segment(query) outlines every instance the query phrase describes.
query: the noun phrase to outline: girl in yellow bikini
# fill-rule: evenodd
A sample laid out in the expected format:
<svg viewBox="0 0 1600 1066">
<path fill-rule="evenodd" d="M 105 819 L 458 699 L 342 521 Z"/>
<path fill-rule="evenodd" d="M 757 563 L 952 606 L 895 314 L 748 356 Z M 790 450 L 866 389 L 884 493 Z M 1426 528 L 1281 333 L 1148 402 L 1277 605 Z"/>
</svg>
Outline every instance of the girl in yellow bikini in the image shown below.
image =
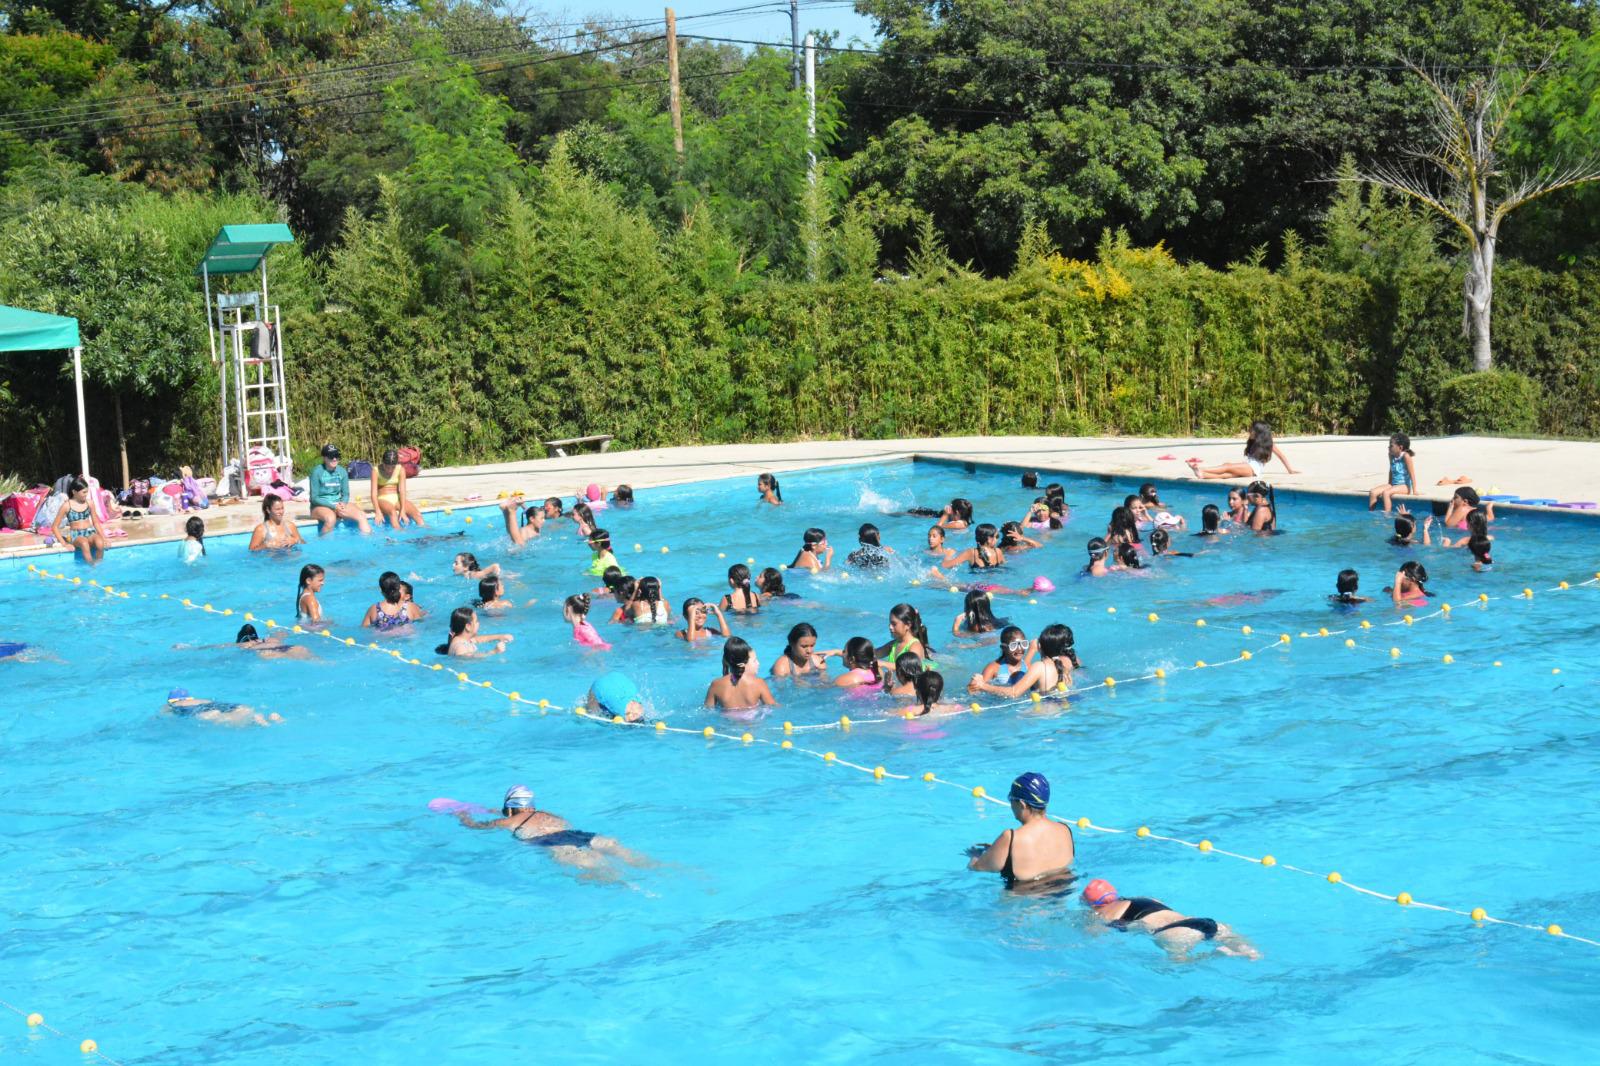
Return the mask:
<svg viewBox="0 0 1600 1066">
<path fill-rule="evenodd" d="M 407 497 L 407 477 L 404 467 L 399 464 L 397 450 L 391 449 L 384 452 L 380 463 L 372 468 L 371 481 L 373 505 L 379 521 L 388 520 L 392 527 L 398 530 L 408 520 L 420 526 L 425 526 L 420 511 Z"/>
</svg>

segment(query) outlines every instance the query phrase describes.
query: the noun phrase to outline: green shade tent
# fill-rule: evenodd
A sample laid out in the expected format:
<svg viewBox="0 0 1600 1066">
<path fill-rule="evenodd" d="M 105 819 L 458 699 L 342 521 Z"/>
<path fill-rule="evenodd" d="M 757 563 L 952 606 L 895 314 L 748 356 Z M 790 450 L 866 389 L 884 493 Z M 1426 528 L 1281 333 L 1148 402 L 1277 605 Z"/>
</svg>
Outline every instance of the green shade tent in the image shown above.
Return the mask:
<svg viewBox="0 0 1600 1066">
<path fill-rule="evenodd" d="M 279 223 L 224 225 L 210 244 L 203 259 L 193 272 L 197 275 L 210 276 L 251 272 L 258 268 L 267 252 L 273 245 L 294 243 L 294 238 L 287 225 Z"/>
<path fill-rule="evenodd" d="M 73 356 L 80 445 L 81 474 L 87 478 L 89 472 L 81 357 L 82 353 L 78 321 L 74 318 L 37 312 L 0 305 L 0 352 L 71 349 Z"/>
</svg>

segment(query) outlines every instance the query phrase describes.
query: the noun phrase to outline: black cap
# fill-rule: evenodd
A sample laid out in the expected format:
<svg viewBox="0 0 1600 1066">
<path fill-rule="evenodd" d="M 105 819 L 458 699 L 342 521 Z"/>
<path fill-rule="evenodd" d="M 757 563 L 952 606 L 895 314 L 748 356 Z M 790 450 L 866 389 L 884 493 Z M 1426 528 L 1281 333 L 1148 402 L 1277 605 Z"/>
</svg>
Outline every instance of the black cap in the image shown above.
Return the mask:
<svg viewBox="0 0 1600 1066">
<path fill-rule="evenodd" d="M 321 456 L 325 459 L 337 459 L 341 457 L 340 451 L 336 445 L 330 443 L 323 446 L 321 450 Z"/>
</svg>

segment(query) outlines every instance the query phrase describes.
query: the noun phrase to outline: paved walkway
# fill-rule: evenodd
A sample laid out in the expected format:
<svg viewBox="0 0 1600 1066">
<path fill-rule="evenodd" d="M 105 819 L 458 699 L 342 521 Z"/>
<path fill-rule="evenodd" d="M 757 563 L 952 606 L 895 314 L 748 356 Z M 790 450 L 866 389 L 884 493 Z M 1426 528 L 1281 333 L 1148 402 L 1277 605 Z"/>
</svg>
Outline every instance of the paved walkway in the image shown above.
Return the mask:
<svg viewBox="0 0 1600 1066">
<path fill-rule="evenodd" d="M 778 473 L 822 466 L 923 456 L 1073 473 L 1175 479 L 1190 477 L 1183 460 L 1195 456 L 1209 465 L 1241 460 L 1243 439 L 1158 438 L 948 437 L 944 438 L 725 445 L 636 450 L 425 471 L 410 482 L 410 493 L 424 510 L 496 499 L 502 492 L 571 496 L 591 482 L 647 487 L 726 477 L 753 477 L 764 470 Z M 1434 485 L 1441 477 L 1469 476 L 1479 493 L 1600 502 L 1600 443 L 1473 437 L 1414 440 L 1415 463 L 1423 497 L 1447 499 L 1455 487 Z M 1386 479 L 1386 437 L 1282 437 L 1279 442 L 1298 472 L 1289 475 L 1274 461 L 1266 476 L 1277 488 L 1361 495 Z M 181 538 L 185 516 L 157 516 L 117 523 L 128 535 L 113 542 L 113 547 Z M 203 513 L 209 536 L 250 530 L 260 519 L 259 503 L 253 501 L 219 505 Z M 35 536 L 11 535 L 0 538 L 0 558 L 18 558 L 50 551 Z M 364 481 L 357 497 L 366 503 Z M 291 507 L 303 519 L 304 509 Z"/>
</svg>

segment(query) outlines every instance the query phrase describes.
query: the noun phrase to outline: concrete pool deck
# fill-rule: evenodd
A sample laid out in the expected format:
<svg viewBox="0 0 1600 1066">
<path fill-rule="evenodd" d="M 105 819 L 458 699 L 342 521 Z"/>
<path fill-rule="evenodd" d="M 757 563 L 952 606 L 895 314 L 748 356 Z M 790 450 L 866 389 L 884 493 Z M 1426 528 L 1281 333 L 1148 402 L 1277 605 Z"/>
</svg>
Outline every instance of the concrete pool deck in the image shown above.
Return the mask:
<svg viewBox="0 0 1600 1066">
<path fill-rule="evenodd" d="M 531 497 L 572 496 L 589 483 L 654 487 L 714 478 L 749 477 L 753 496 L 755 475 L 870 461 L 889 461 L 917 457 L 1019 467 L 1072 474 L 1161 479 L 1190 479 L 1184 460 L 1195 456 L 1209 466 L 1242 460 L 1242 438 L 1078 438 L 1011 436 L 712 445 L 623 451 L 462 467 L 427 469 L 410 482 L 410 495 L 424 510 L 494 502 L 502 492 L 522 491 Z M 1479 493 L 1600 502 L 1600 442 L 1588 442 L 1459 436 L 1413 440 L 1420 499 L 1447 500 L 1456 485 L 1435 485 L 1440 478 L 1467 475 Z M 1385 437 L 1282 437 L 1278 442 L 1298 471 L 1289 475 L 1276 460 L 1264 475 L 1276 488 L 1360 496 L 1387 479 Z M 123 520 L 112 525 L 128 534 L 112 540 L 112 548 L 181 538 L 186 515 Z M 209 536 L 250 531 L 260 518 L 255 500 L 215 506 L 201 513 Z M 29 534 L 0 536 L 0 559 L 66 554 Z M 306 523 L 304 504 L 291 504 L 291 516 Z M 353 484 L 358 502 L 366 502 L 365 480 Z"/>
</svg>

